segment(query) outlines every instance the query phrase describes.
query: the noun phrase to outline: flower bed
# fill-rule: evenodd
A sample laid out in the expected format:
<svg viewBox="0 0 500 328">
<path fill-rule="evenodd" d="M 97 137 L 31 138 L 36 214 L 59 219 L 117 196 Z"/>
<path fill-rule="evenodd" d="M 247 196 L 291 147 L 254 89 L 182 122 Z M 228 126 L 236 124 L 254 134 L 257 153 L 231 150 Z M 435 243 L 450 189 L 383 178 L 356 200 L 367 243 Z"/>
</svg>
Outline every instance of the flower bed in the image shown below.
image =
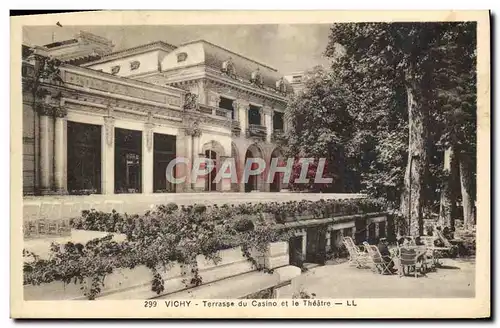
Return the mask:
<svg viewBox="0 0 500 328">
<path fill-rule="evenodd" d="M 210 265 L 214 268 L 225 260 L 221 254 L 236 252 L 247 262 L 240 265 L 239 270 L 256 269 L 271 273 L 274 268 L 288 264 L 288 254 L 283 252 L 288 243 L 276 243 L 289 240 L 293 232 L 285 229 L 276 229 L 284 221 L 332 217 L 338 215 L 355 214 L 364 210 L 373 211 L 378 210 L 378 204 L 362 199 L 343 201 L 307 201 L 280 203 L 266 203 L 214 206 L 197 205 L 179 208 L 176 204 L 162 205 L 142 216 L 84 210 L 82 217 L 71 220 L 72 229 L 104 232 L 108 234 L 83 242 L 52 243 L 48 256 L 41 256 L 32 249 L 25 250 L 24 285 L 74 283 L 80 287 L 82 295 L 89 299 L 94 299 L 109 288 L 110 277 L 126 272 L 146 270 L 150 273 L 142 276 L 151 284 L 148 292 L 158 295 L 180 289 L 178 284 L 181 280 L 186 289 L 221 277 L 217 274 L 208 274 Z M 281 250 L 279 256 L 270 256 L 274 246 Z M 186 271 L 179 276 L 179 267 Z"/>
</svg>

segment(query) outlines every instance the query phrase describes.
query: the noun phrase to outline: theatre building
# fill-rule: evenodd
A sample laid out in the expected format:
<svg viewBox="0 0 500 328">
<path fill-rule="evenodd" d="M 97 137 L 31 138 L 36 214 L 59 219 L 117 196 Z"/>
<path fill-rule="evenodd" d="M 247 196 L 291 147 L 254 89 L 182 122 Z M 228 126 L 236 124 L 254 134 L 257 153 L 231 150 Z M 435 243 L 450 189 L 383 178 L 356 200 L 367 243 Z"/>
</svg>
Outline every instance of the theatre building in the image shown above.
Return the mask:
<svg viewBox="0 0 500 328">
<path fill-rule="evenodd" d="M 282 155 L 276 141 L 286 129 L 284 114 L 288 94 L 293 92 L 290 82 L 274 68 L 209 42 L 202 40 L 173 45 L 160 41 L 114 52 L 111 40 L 82 31 L 72 39 L 45 45 L 24 45 L 22 69 L 23 98 L 23 190 L 25 195 L 65 195 L 139 193 L 258 191 L 278 191 L 284 187 L 277 174 L 273 183 L 265 183 L 264 175 L 251 177 L 247 182 L 232 183 L 228 180 L 213 182 L 221 163 L 228 157 L 235 158 L 236 170 L 240 178 L 246 158 L 262 158 L 269 167 L 271 158 L 280 158 Z M 191 162 L 200 157 L 213 159 L 216 164 L 212 171 L 196 180 L 174 185 L 166 179 L 166 166 L 176 157 L 188 158 Z M 177 165 L 174 175 L 181 176 L 187 174 L 187 166 Z"/>
</svg>

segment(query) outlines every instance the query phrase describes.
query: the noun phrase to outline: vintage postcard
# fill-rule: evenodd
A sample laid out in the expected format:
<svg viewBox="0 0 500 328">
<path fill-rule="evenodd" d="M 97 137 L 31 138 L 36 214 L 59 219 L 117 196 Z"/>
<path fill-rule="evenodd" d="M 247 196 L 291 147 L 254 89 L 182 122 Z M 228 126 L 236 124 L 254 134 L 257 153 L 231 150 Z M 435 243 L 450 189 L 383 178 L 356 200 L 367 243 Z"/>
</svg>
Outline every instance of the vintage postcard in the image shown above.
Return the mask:
<svg viewBox="0 0 500 328">
<path fill-rule="evenodd" d="M 108 11 L 11 17 L 11 318 L 484 318 L 490 316 L 490 29 L 489 11 L 220 11 Z"/>
</svg>

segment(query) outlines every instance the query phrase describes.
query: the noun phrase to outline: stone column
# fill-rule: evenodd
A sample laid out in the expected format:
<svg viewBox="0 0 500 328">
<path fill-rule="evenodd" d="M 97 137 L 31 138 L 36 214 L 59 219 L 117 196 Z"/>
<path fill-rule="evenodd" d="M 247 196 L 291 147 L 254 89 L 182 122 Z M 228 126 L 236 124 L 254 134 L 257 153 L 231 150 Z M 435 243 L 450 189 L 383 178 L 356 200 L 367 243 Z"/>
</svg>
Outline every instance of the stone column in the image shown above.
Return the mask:
<svg viewBox="0 0 500 328">
<path fill-rule="evenodd" d="M 266 128 L 266 140 L 269 144 L 271 141 L 271 139 L 273 131 L 273 120 L 274 112 L 272 108 L 268 107 L 264 107 L 263 114 L 264 112 L 264 124 Z"/>
<path fill-rule="evenodd" d="M 326 238 L 326 250 L 327 252 L 330 251 L 332 247 L 331 242 L 331 233 L 333 233 L 329 230 L 327 230 L 325 238 Z"/>
<path fill-rule="evenodd" d="M 111 116 L 104 116 L 104 125 L 102 126 L 101 149 L 102 156 L 101 157 L 101 161 L 102 165 L 101 170 L 101 179 L 102 189 L 101 193 L 108 195 L 114 194 L 115 184 L 114 177 L 115 141 L 115 127 L 114 129 L 115 119 Z"/>
<path fill-rule="evenodd" d="M 54 150 L 55 172 L 54 177 L 56 190 L 58 194 L 67 194 L 67 118 L 66 120 L 67 110 L 63 107 L 59 107 L 55 112 L 55 117 Z"/>
<path fill-rule="evenodd" d="M 221 181 L 221 186 L 220 191 L 224 192 L 228 192 L 231 191 L 231 179 L 229 178 L 222 178 Z M 219 159 L 218 167 L 218 171 L 220 170 L 223 164 L 228 157 L 229 156 L 220 156 Z M 221 174 L 223 173 L 225 172 L 221 172 Z"/>
<path fill-rule="evenodd" d="M 208 97 L 208 105 L 211 106 L 215 107 L 219 107 L 220 99 L 220 95 L 214 92 L 210 91 Z"/>
<path fill-rule="evenodd" d="M 304 229 L 302 235 L 302 250 L 303 262 L 307 261 L 306 260 L 307 244 L 307 229 Z"/>
<path fill-rule="evenodd" d="M 191 190 L 190 185 L 190 170 L 192 163 L 192 154 L 191 150 L 192 146 L 192 137 L 185 131 L 181 131 L 176 140 L 176 157 L 181 158 L 181 157 L 187 159 L 190 163 L 180 163 L 175 166 L 175 177 L 179 179 L 185 177 L 185 182 L 176 184 L 175 187 L 176 192 L 180 193 L 184 192 L 188 192 Z"/>
<path fill-rule="evenodd" d="M 53 108 L 46 104 L 40 104 L 38 110 L 40 117 L 40 190 L 42 194 L 50 194 L 51 190 L 53 171 L 52 143 L 53 139 L 51 135 L 51 126 L 53 123 L 52 114 L 53 116 Z"/>
<path fill-rule="evenodd" d="M 234 100 L 233 103 L 233 108 L 234 116 L 233 120 L 236 121 L 241 121 L 239 120 L 240 114 L 238 108 L 237 104 L 238 106 L 237 100 Z"/>
<path fill-rule="evenodd" d="M 142 193 L 153 193 L 153 174 L 154 164 L 153 160 L 154 152 L 154 124 L 150 122 L 146 122 L 144 127 L 142 139 Z"/>
<path fill-rule="evenodd" d="M 240 124 L 242 135 L 245 135 L 247 131 L 248 127 L 248 112 L 250 105 L 248 101 L 242 99 L 238 99 L 235 101 L 238 114 L 238 116 Z"/>
<path fill-rule="evenodd" d="M 206 176 L 198 176 L 194 182 L 193 180 L 192 186 L 192 190 L 196 192 L 204 192 L 205 190 Z M 196 158 L 200 159 L 200 161 L 206 157 L 207 156 L 203 153 L 200 153 L 196 155 Z M 194 162 L 194 157 L 193 159 L 193 164 Z M 198 168 L 201 168 L 201 164 L 200 167 Z"/>
<path fill-rule="evenodd" d="M 369 239 L 370 227 L 371 221 L 367 221 L 365 227 L 365 240 L 368 241 Z"/>
</svg>

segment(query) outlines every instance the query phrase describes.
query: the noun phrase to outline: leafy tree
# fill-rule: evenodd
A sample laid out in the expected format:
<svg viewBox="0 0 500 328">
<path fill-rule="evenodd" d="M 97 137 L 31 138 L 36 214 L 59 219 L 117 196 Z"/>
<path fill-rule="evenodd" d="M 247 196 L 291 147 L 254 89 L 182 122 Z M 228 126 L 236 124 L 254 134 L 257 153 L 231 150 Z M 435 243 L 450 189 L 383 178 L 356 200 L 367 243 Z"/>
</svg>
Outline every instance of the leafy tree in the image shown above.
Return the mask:
<svg viewBox="0 0 500 328">
<path fill-rule="evenodd" d="M 474 126 L 466 115 L 459 115 L 461 119 L 454 119 L 451 111 L 443 110 L 443 117 L 439 118 L 433 114 L 443 102 L 448 103 L 444 92 L 436 93 L 439 88 L 461 94 L 456 84 L 461 80 L 437 79 L 439 71 L 450 70 L 455 72 L 452 78 L 460 76 L 461 66 L 455 55 L 449 56 L 457 47 L 470 41 L 467 34 L 463 35 L 463 24 L 455 23 L 360 23 L 356 24 L 334 24 L 331 29 L 330 38 L 326 53 L 333 61 L 332 68 L 346 90 L 344 102 L 351 114 L 358 112 L 355 136 L 371 157 L 368 168 L 363 167 L 364 185 L 374 195 L 385 195 L 390 201 L 401 194 L 400 212 L 406 219 L 408 230 L 402 232 L 415 235 L 423 233 L 424 208 L 429 208 L 435 195 L 440 160 L 436 153 L 435 142 L 439 134 L 429 127 L 436 122 L 445 124 L 443 119 L 452 120 L 450 136 L 467 135 Z M 468 104 L 473 97 L 466 96 L 457 103 Z M 402 173 L 403 162 L 406 167 L 403 180 Z M 464 75 L 463 79 L 471 75 L 470 70 Z M 430 179 L 430 171 L 435 179 Z"/>
<path fill-rule="evenodd" d="M 441 199 L 441 211 L 440 216 L 443 224 L 453 227 L 454 223 L 456 201 L 461 197 L 462 201 L 464 222 L 466 226 L 472 223 L 475 196 L 476 166 L 476 140 L 477 122 L 476 115 L 477 111 L 476 98 L 476 22 L 465 22 L 455 24 L 449 28 L 439 41 L 439 45 L 442 49 L 439 60 L 445 64 L 434 71 L 432 88 L 435 94 L 434 100 L 433 121 L 439 128 L 434 130 L 440 131 L 434 140 L 447 150 L 444 164 L 445 178 L 443 182 L 443 191 Z"/>
<path fill-rule="evenodd" d="M 317 67 L 306 74 L 305 91 L 292 98 L 288 105 L 285 119 L 288 121 L 288 130 L 285 136 L 286 142 L 286 152 L 288 157 L 303 157 L 312 158 L 317 161 L 311 166 L 308 178 L 314 178 L 318 158 L 326 158 L 326 164 L 324 177 L 334 177 L 333 185 L 315 185 L 293 184 L 294 179 L 300 175 L 301 165 L 294 165 L 294 172 L 290 185 L 291 189 L 299 190 L 303 189 L 315 191 L 341 191 L 345 190 L 343 179 L 345 173 L 344 160 L 346 153 L 346 147 L 352 134 L 353 119 L 347 110 L 346 98 L 338 81 L 331 72 L 327 71 L 321 67 Z"/>
</svg>

